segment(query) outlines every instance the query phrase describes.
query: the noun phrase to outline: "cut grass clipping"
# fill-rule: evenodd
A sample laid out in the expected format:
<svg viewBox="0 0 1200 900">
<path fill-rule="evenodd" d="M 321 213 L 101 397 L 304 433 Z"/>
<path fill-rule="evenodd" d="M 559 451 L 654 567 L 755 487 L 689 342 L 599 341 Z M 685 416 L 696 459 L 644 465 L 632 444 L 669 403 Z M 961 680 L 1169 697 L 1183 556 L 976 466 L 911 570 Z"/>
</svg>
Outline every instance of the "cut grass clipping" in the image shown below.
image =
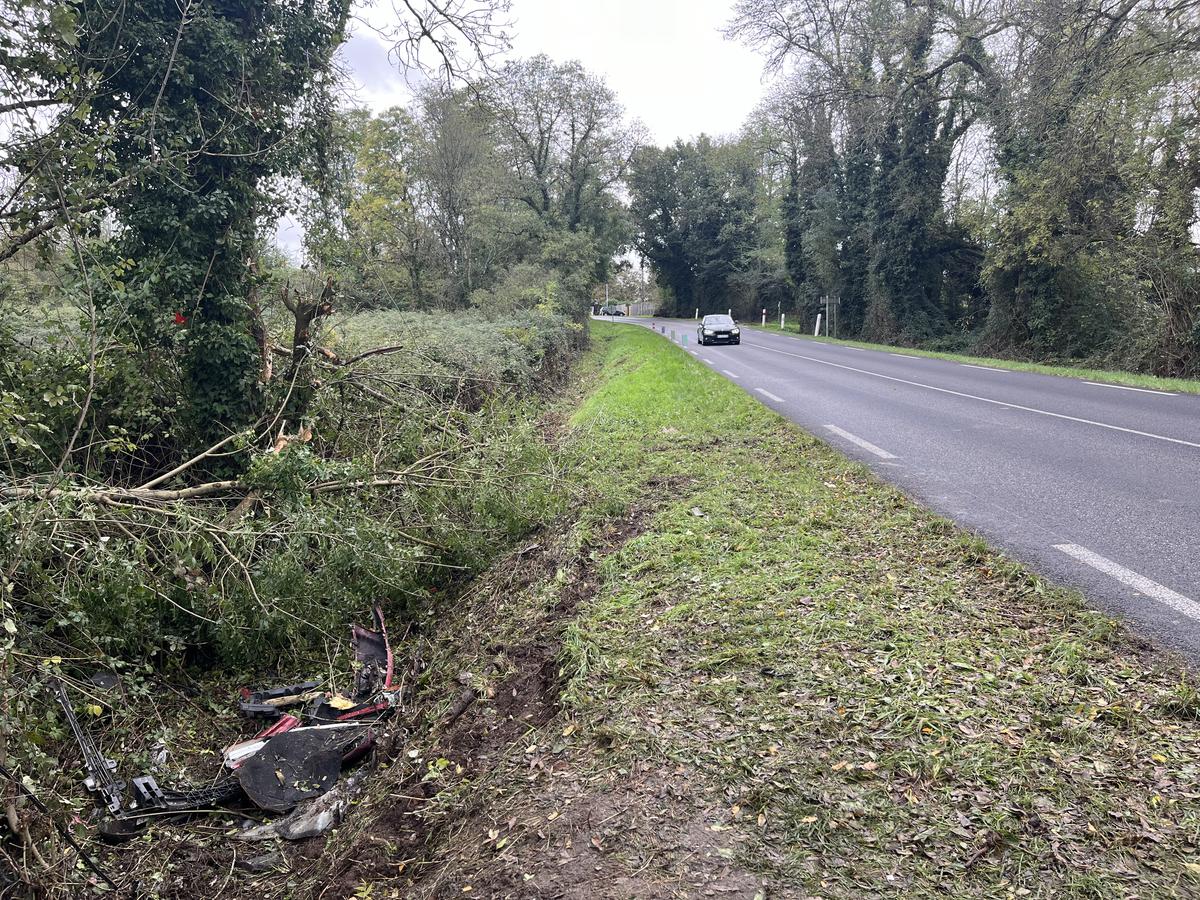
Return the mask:
<svg viewBox="0 0 1200 900">
<path fill-rule="evenodd" d="M 632 504 L 667 477 L 674 490 L 642 533 L 603 561 L 599 590 L 569 631 L 567 670 L 578 672 L 565 694 L 569 712 L 605 739 L 605 756 L 666 757 L 703 785 L 713 827 L 730 830 L 737 863 L 784 896 L 1200 896 L 1200 701 L 1190 677 L 1125 636 L 1121 628 L 903 497 L 647 330 L 599 323 L 594 331 L 600 362 L 593 388 L 571 420 L 576 439 L 589 446 L 593 486 L 599 496 Z"/>
</svg>

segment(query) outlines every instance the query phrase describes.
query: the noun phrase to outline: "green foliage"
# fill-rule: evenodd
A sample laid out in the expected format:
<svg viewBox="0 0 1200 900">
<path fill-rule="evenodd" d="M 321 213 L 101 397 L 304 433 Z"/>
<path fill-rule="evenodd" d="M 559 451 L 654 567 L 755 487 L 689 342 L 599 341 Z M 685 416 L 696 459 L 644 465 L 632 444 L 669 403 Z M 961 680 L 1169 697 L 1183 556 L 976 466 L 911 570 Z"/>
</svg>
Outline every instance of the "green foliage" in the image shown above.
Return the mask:
<svg viewBox="0 0 1200 900">
<path fill-rule="evenodd" d="M 851 0 L 816 6 L 793 0 L 738 0 L 731 30 L 789 69 L 746 132 L 759 155 L 761 237 L 782 253 L 802 319 L 810 325 L 821 295 L 839 296 L 839 334 L 905 344 L 972 346 L 983 352 L 1049 360 L 1083 360 L 1173 375 L 1197 372 L 1196 322 L 1200 314 L 1195 235 L 1200 185 L 1200 115 L 1182 99 L 1198 63 L 1200 24 L 1192 14 L 1136 0 L 1111 10 L 1099 3 L 1019 2 L 1003 14 L 987 6 L 966 15 L 944 6 L 880 0 Z"/>
<path fill-rule="evenodd" d="M 139 4 L 134 15 L 125 4 L 101 0 L 83 0 L 75 7 L 77 45 L 70 60 L 83 81 L 97 85 L 86 105 L 63 115 L 80 133 L 106 142 L 104 178 L 111 193 L 108 210 L 116 224 L 114 237 L 93 244 L 101 269 L 80 274 L 114 332 L 136 347 L 149 378 L 177 381 L 182 395 L 177 426 L 198 441 L 209 441 L 254 419 L 261 406 L 250 300 L 258 282 L 253 267 L 260 221 L 279 209 L 270 179 L 297 171 L 313 155 L 333 52 L 343 40 L 349 5 L 342 0 L 315 3 L 243 2 L 181 6 L 168 0 Z M 44 190 L 57 198 L 60 173 L 51 173 Z"/>
<path fill-rule="evenodd" d="M 630 173 L 631 213 L 639 231 L 638 248 L 650 264 L 670 300 L 672 314 L 690 316 L 696 306 L 704 313 L 755 302 L 732 294 L 755 265 L 757 225 L 755 219 L 756 179 L 753 158 L 744 144 L 718 144 L 703 136 L 693 143 L 678 142 L 668 149 L 644 148 L 635 157 Z"/>
<path fill-rule="evenodd" d="M 417 309 L 477 307 L 524 308 L 546 304 L 581 320 L 588 310 L 592 285 L 606 278 L 611 259 L 629 240 L 629 222 L 614 192 L 635 140 L 609 87 L 575 63 L 560 66 L 540 57 L 507 63 L 491 83 L 460 91 L 426 89 L 412 106 L 374 116 L 355 110 L 341 116 L 336 126 L 339 140 L 332 196 L 307 211 L 309 253 L 338 276 L 347 301 L 356 308 Z"/>
<path fill-rule="evenodd" d="M 259 512 L 227 519 L 229 506 L 192 501 L 159 507 L 109 503 L 82 494 L 38 500 L 0 500 L 0 541 L 7 549 L 3 569 L 11 579 L 12 616 L 30 653 L 57 647 L 57 654 L 168 666 L 191 663 L 263 667 L 314 650 L 381 602 L 397 626 L 421 619 L 452 575 L 477 571 L 510 541 L 553 514 L 563 497 L 553 453 L 535 426 L 533 395 L 562 376 L 573 353 L 572 326 L 561 316 L 536 312 L 505 318 L 364 313 L 340 326 L 339 349 L 350 354 L 382 337 L 405 350 L 376 358 L 330 379 L 314 400 L 315 439 L 253 454 L 240 484 L 261 502 Z M 364 377 L 392 385 L 395 405 L 364 396 L 353 386 Z"/>
</svg>

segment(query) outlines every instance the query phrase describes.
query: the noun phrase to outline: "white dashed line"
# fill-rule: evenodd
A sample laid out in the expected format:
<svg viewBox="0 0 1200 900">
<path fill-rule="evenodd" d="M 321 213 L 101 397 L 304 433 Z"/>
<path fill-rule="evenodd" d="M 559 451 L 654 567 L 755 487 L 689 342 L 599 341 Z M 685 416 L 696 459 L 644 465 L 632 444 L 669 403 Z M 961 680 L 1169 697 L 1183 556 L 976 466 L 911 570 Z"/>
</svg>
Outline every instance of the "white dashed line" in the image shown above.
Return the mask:
<svg viewBox="0 0 1200 900">
<path fill-rule="evenodd" d="M 900 357 L 904 358 L 917 360 L 924 359 L 924 357 L 915 356 L 906 354 L 896 353 L 890 353 L 889 355 Z"/>
<path fill-rule="evenodd" d="M 1085 381 L 1084 383 L 1090 385 L 1116 389 L 1153 394 L 1164 396 L 1177 396 L 1177 394 L 1169 392 L 1118 385 Z"/>
<path fill-rule="evenodd" d="M 733 372 L 727 369 L 723 369 L 722 372 L 730 377 L 734 379 L 740 379 L 740 376 Z"/>
<path fill-rule="evenodd" d="M 894 459 L 898 457 L 865 440 L 832 424 L 827 424 L 824 427 L 833 433 L 851 442 L 873 454 L 883 459 Z"/>
<path fill-rule="evenodd" d="M 758 345 L 759 349 L 799 358 L 819 364 L 842 369 L 890 381 L 918 387 L 941 393 L 978 401 L 1012 409 L 1016 409 L 1055 418 L 1145 437 L 1171 443 L 1200 449 L 1199 443 L 1068 415 L 993 399 L 904 379 L 804 355 Z"/>
<path fill-rule="evenodd" d="M 1076 544 L 1059 544 L 1054 548 L 1113 578 L 1138 592 L 1158 601 L 1180 613 L 1200 622 L 1200 605 L 1188 598 L 1107 558 Z"/>
<path fill-rule="evenodd" d="M 759 393 L 776 402 L 784 402 L 782 398 L 775 395 L 761 388 L 755 388 L 754 390 Z"/>
<path fill-rule="evenodd" d="M 1013 371 L 1011 370 L 997 368 L 963 363 L 962 366 L 970 368 L 1009 374 Z"/>
</svg>

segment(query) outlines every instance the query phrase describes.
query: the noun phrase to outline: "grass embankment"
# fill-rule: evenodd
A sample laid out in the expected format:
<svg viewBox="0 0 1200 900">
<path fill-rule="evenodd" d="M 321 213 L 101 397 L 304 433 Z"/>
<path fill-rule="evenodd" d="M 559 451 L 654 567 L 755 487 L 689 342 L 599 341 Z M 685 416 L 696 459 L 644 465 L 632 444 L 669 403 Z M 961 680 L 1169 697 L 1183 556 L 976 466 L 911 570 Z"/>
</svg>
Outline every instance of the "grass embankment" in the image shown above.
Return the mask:
<svg viewBox="0 0 1200 900">
<path fill-rule="evenodd" d="M 856 897 L 873 896 L 1195 896 L 1200 887 L 1200 701 L 1189 677 L 1124 634 L 1118 626 L 903 497 L 646 330 L 605 324 L 593 326 L 597 345 L 580 378 L 586 394 L 570 418 L 566 442 L 582 457 L 591 498 L 575 526 L 539 536 L 481 582 L 446 623 L 458 644 L 431 661 L 429 680 L 449 700 L 455 672 L 470 671 L 482 698 L 454 728 L 408 751 L 441 791 L 418 808 L 355 824 L 327 853 L 354 859 L 342 883 L 374 896 Z M 414 793 L 391 785 L 359 809 L 380 809 Z M 562 683 L 529 648 L 558 646 Z M 545 698 L 562 687 L 557 710 Z"/>
<path fill-rule="evenodd" d="M 813 341 L 888 352 L 898 352 L 932 358 L 1005 368 L 1015 370 L 1173 392 L 1194 393 L 1200 394 L 1200 380 L 1179 378 L 1170 378 L 1117 370 L 1088 368 L 1069 365 L 1045 364 L 1026 361 L 935 351 L 849 340 L 813 336 L 793 326 L 786 326 L 781 330 L 777 323 L 764 326 L 750 324 L 745 326 L 760 331 L 783 333 Z"/>
</svg>

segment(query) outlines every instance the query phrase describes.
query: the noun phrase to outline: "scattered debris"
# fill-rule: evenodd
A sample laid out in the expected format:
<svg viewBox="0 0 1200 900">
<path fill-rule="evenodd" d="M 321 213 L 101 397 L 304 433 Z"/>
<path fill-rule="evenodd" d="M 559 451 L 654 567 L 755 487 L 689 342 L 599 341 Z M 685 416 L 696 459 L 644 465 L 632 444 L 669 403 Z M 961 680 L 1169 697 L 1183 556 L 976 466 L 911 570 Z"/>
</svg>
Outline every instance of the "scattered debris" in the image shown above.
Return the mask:
<svg viewBox="0 0 1200 900">
<path fill-rule="evenodd" d="M 272 719 L 280 717 L 284 708 L 310 701 L 322 695 L 318 689 L 321 683 L 317 681 L 308 681 L 304 683 L 251 692 L 243 688 L 243 700 L 239 704 L 239 708 L 243 714 L 252 717 L 259 716 Z"/>
<path fill-rule="evenodd" d="M 242 870 L 257 874 L 287 868 L 287 863 L 282 853 L 275 852 L 245 859 L 237 859 L 235 865 Z"/>
<path fill-rule="evenodd" d="M 348 751 L 347 742 L 357 743 L 362 735 L 347 736 L 346 729 L 358 730 L 362 725 L 326 725 L 293 729 L 271 738 L 237 770 L 237 778 L 244 792 L 257 807 L 276 813 L 290 812 L 300 802 L 323 794 L 335 784 L 341 771 L 343 754 Z"/>
<path fill-rule="evenodd" d="M 246 717 L 275 720 L 255 736 L 228 746 L 222 754 L 227 772 L 208 787 L 196 789 L 163 788 L 149 775 L 136 776 L 128 783 L 118 778 L 116 762 L 103 756 L 78 720 L 64 685 L 56 681 L 56 695 L 82 756 L 87 773 L 84 786 L 95 795 L 103 811 L 99 832 L 109 840 L 124 840 L 140 832 L 150 814 L 174 813 L 185 814 L 246 798 L 263 810 L 292 815 L 245 832 L 294 840 L 322 833 L 340 820 L 364 774 L 361 769 L 335 790 L 342 768 L 362 758 L 375 745 L 377 726 L 390 716 L 399 701 L 399 691 L 393 685 L 394 662 L 381 609 L 373 610 L 376 631 L 353 624 L 350 639 L 356 663 L 352 696 L 320 689 L 320 681 L 311 681 L 254 691 L 243 690 L 239 708 Z M 91 678 L 94 686 L 116 687 L 116 680 Z M 244 865 L 275 866 L 262 856 Z M 166 746 L 155 745 L 156 758 L 166 759 Z"/>
<path fill-rule="evenodd" d="M 361 769 L 326 793 L 300 805 L 289 815 L 275 821 L 247 829 L 237 835 L 238 839 L 249 841 L 271 840 L 277 838 L 294 841 L 317 836 L 339 824 L 363 781 L 365 772 Z"/>
<path fill-rule="evenodd" d="M 125 784 L 114 777 L 117 767 L 115 761 L 102 756 L 88 733 L 83 730 L 76 716 L 65 688 L 61 681 L 55 680 L 57 698 L 82 755 L 87 774 L 84 784 L 88 791 L 98 794 L 106 810 L 112 814 L 121 811 Z"/>
</svg>

